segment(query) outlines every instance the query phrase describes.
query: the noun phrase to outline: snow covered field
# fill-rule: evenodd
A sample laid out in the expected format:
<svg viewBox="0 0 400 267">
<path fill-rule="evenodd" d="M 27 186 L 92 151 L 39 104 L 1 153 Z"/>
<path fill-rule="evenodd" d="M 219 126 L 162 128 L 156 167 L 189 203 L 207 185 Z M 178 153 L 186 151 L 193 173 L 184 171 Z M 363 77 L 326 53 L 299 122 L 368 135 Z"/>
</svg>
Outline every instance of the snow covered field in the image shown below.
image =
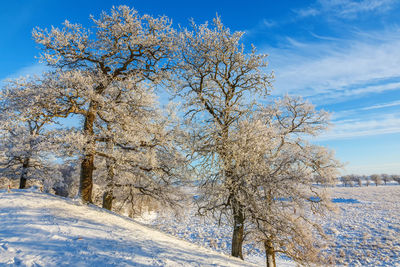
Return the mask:
<svg viewBox="0 0 400 267">
<path fill-rule="evenodd" d="M 189 207 L 183 211 L 183 219 L 177 219 L 170 216 L 158 216 L 153 213 L 142 218 L 140 223 L 93 206 L 85 206 L 71 200 L 41 193 L 15 190 L 10 194 L 2 190 L 0 194 L 0 265 L 21 266 L 254 266 L 264 266 L 264 253 L 250 245 L 245 246 L 246 263 L 221 254 L 229 254 L 231 233 L 229 227 L 219 227 L 215 223 L 194 216 L 195 209 Z M 336 247 L 332 248 L 332 253 L 336 255 L 338 265 L 361 266 L 400 266 L 400 186 L 371 186 L 358 188 L 337 187 L 332 189 L 332 198 L 338 207 L 338 213 L 324 222 L 327 232 L 334 238 Z M 278 267 L 296 265 L 283 258 L 278 258 Z M 181 240 L 142 225 L 147 224 L 181 238 Z M 182 240 L 183 238 L 211 249 L 206 249 Z"/>
<path fill-rule="evenodd" d="M 337 246 L 335 250 L 337 258 L 339 263 L 351 266 L 400 266 L 400 186 L 390 186 L 348 187 L 338 187 L 333 189 L 333 197 L 339 208 L 339 216 L 330 218 L 325 224 L 326 229 L 330 231 L 334 238 Z"/>
<path fill-rule="evenodd" d="M 137 223 L 130 219 L 106 211 L 96 207 L 83 206 L 71 200 L 40 193 L 22 191 L 6 193 L 3 189 L 0 193 L 0 266 L 126 266 L 253 266 L 253 265 L 231 257 L 226 256 L 173 237 Z"/>
<path fill-rule="evenodd" d="M 334 239 L 335 247 L 330 249 L 336 257 L 337 265 L 362 266 L 400 266 L 400 186 L 342 187 L 334 187 L 331 194 L 332 200 L 338 207 L 337 214 L 332 215 L 322 222 L 328 234 Z M 227 227 L 220 227 L 212 221 L 206 221 L 195 216 L 195 209 L 185 209 L 185 219 L 182 221 L 169 217 L 146 216 L 142 222 L 150 224 L 162 230 L 204 246 L 229 254 L 231 237 L 231 229 Z M 265 265 L 264 252 L 248 244 L 245 248 L 245 259 L 260 266 Z M 284 259 L 278 257 L 277 266 L 295 266 L 295 264 Z"/>
</svg>

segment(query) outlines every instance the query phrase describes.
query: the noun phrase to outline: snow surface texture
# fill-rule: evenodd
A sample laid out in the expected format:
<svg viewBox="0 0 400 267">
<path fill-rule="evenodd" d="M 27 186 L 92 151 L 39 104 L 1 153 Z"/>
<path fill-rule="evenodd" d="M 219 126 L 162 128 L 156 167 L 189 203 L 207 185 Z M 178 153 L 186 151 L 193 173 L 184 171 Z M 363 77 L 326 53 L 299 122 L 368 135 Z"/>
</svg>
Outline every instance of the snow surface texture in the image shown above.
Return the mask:
<svg viewBox="0 0 400 267">
<path fill-rule="evenodd" d="M 194 205 L 187 205 L 181 213 L 179 218 L 165 214 L 158 214 L 155 212 L 146 213 L 141 217 L 135 219 L 147 225 L 149 225 L 177 237 L 184 239 L 201 246 L 210 248 L 218 252 L 229 255 L 231 250 L 232 228 L 228 226 L 221 226 L 214 220 L 196 216 L 196 212 L 197 210 Z M 243 251 L 245 261 L 254 263 L 258 266 L 265 266 L 265 253 L 263 249 L 257 247 L 252 244 L 244 244 Z M 298 265 L 295 263 L 278 255 L 277 260 L 277 267 L 294 267 Z"/>
<path fill-rule="evenodd" d="M 329 250 L 336 256 L 337 266 L 400 266 L 400 186 L 371 186 L 367 187 L 334 187 L 331 192 L 332 202 L 336 204 L 339 212 L 324 219 L 321 223 L 329 235 L 333 238 L 335 246 Z M 231 233 L 231 227 L 219 227 L 215 222 L 195 216 L 195 207 L 185 209 L 184 219 L 180 220 L 167 215 L 163 216 L 152 213 L 142 217 L 141 221 L 171 234 L 185 239 L 203 246 L 209 247 L 220 252 L 229 253 L 230 249 Z M 263 250 L 248 244 L 244 246 L 244 256 L 246 261 L 252 262 L 260 266 L 265 266 L 265 255 Z M 296 264 L 278 255 L 277 266 L 296 266 Z"/>
<path fill-rule="evenodd" d="M 194 216 L 196 209 L 187 207 L 183 212 L 185 216 L 180 220 L 170 215 L 161 216 L 153 212 L 143 217 L 142 222 L 153 226 L 194 243 L 209 247 L 216 252 L 189 243 L 144 226 L 132 220 L 96 207 L 82 205 L 72 200 L 41 193 L 15 190 L 11 194 L 2 189 L 0 193 L 0 266 L 167 266 L 252 266 L 250 261 L 259 266 L 265 266 L 264 252 L 249 245 L 245 245 L 245 256 L 247 263 L 221 254 L 228 254 L 230 249 L 231 228 L 227 227 L 219 227 L 214 222 Z M 332 201 L 339 207 L 339 212 L 322 222 L 327 232 L 334 238 L 336 247 L 332 248 L 332 253 L 336 254 L 338 266 L 400 266 L 400 186 L 371 186 L 367 187 L 337 187 L 332 189 Z M 292 262 L 279 257 L 277 264 L 278 267 L 297 266 Z"/>
<path fill-rule="evenodd" d="M 30 191 L 14 190 L 10 193 L 5 190 L 0 190 L 0 266 L 127 266 L 255 266 L 250 263 L 209 250 L 179 239 L 137 223 L 132 220 L 93 206 L 81 205 L 76 201 L 37 192 Z"/>
<path fill-rule="evenodd" d="M 336 254 L 338 264 L 353 266 L 400 266 L 400 186 L 370 186 L 368 187 L 337 187 L 332 190 L 333 202 L 336 202 L 340 210 L 338 215 L 330 218 L 324 223 L 326 231 L 333 236 L 337 247 L 333 250 Z"/>
</svg>

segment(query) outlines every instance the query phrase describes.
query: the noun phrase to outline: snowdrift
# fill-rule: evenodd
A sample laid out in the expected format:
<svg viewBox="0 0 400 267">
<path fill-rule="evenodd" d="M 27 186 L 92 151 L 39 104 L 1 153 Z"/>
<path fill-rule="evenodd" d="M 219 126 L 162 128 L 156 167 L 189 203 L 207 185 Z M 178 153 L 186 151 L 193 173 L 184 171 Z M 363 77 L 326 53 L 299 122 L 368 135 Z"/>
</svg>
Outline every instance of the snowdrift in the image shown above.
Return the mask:
<svg viewBox="0 0 400 267">
<path fill-rule="evenodd" d="M 23 266 L 257 266 L 246 262 L 209 250 L 143 225 L 130 219 L 93 206 L 82 205 L 75 201 L 47 194 L 22 190 L 14 190 L 9 193 L 2 189 L 0 193 L 0 265 Z"/>
</svg>

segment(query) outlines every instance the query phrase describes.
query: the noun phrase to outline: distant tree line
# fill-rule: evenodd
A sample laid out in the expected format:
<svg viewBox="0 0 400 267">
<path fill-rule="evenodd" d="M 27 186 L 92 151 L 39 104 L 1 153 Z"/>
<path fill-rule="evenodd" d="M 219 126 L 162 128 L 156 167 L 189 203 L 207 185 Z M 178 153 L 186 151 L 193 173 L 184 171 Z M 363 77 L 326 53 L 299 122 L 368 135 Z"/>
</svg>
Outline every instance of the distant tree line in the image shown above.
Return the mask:
<svg viewBox="0 0 400 267">
<path fill-rule="evenodd" d="M 338 181 L 344 186 L 352 187 L 353 186 L 360 186 L 358 187 L 365 186 L 374 185 L 376 186 L 384 184 L 385 185 L 390 182 L 395 182 L 400 185 L 400 175 L 396 175 L 382 174 L 365 175 L 361 175 L 349 174 L 351 175 L 346 175 L 338 177 Z"/>
</svg>

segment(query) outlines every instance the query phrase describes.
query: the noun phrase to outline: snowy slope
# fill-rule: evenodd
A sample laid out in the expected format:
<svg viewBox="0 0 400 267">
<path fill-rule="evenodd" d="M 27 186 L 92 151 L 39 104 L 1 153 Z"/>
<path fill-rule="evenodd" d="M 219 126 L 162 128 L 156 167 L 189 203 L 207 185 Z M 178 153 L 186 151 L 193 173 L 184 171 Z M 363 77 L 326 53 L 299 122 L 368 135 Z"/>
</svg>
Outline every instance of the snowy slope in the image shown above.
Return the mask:
<svg viewBox="0 0 400 267">
<path fill-rule="evenodd" d="M 3 190 L 0 193 L 0 266 L 8 265 L 13 266 L 256 266 L 251 264 L 207 249 L 176 238 L 140 224 L 130 219 L 115 214 L 96 207 L 83 205 L 70 200 L 46 194 L 35 192 L 13 190 L 10 194 Z"/>
<path fill-rule="evenodd" d="M 143 222 L 195 243 L 212 248 L 215 252 L 173 237 L 126 218 L 93 206 L 89 207 L 68 199 L 40 193 L 15 190 L 11 193 L 6 193 L 3 189 L 0 193 L 0 266 L 147 266 L 265 266 L 264 252 L 247 246 L 245 259 L 257 264 L 253 265 L 227 256 L 218 252 L 228 253 L 231 233 L 229 227 L 219 227 L 214 223 L 194 216 L 194 209 L 185 208 L 186 219 L 176 221 L 172 216 L 164 217 L 143 218 Z M 400 266 L 400 186 L 372 186 L 350 188 L 338 187 L 332 188 L 332 200 L 337 204 L 339 213 L 325 219 L 322 223 L 327 232 L 335 241 L 335 246 L 329 250 L 336 256 L 338 266 Z M 278 257 L 278 266 L 296 266 L 293 262 Z"/>
</svg>

